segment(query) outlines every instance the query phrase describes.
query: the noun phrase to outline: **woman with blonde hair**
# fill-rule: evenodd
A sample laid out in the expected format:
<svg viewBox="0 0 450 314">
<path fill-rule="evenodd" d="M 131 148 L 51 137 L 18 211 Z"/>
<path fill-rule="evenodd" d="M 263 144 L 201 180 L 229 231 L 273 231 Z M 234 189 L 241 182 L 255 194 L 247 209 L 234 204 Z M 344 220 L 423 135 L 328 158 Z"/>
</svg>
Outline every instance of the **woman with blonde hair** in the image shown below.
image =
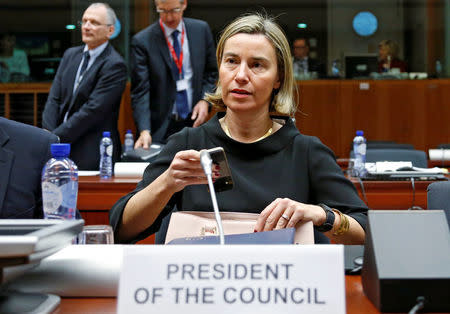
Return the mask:
<svg viewBox="0 0 450 314">
<path fill-rule="evenodd" d="M 239 17 L 224 29 L 217 47 L 219 75 L 216 92 L 207 96 L 206 100 L 225 110 L 198 128 L 186 128 L 171 137 L 156 161 L 148 166 L 141 181 L 133 192 L 119 200 L 110 212 L 110 220 L 118 242 L 133 242 L 144 238 L 158 230 L 162 220 L 176 206 L 178 210 L 196 210 L 213 211 L 208 191 L 207 182 L 200 163 L 200 150 L 220 146 L 224 148 L 231 169 L 234 185 L 232 189 L 218 193 L 217 198 L 221 211 L 258 213 L 259 217 L 255 226 L 256 232 L 296 226 L 299 221 L 312 221 L 315 227 L 316 242 L 357 243 L 364 243 L 367 208 L 358 196 L 353 184 L 346 179 L 336 162 L 333 153 L 316 138 L 300 134 L 289 115 L 293 115 L 296 108 L 294 97 L 295 84 L 292 71 L 292 58 L 288 42 L 281 28 L 270 18 L 261 15 L 253 14 Z M 218 178 L 217 168 L 212 178 Z"/>
<path fill-rule="evenodd" d="M 378 72 L 382 73 L 383 72 L 388 72 L 393 69 L 397 69 L 401 72 L 407 72 L 407 63 L 399 59 L 399 46 L 395 41 L 391 40 L 383 40 L 378 44 L 379 52 Z"/>
</svg>

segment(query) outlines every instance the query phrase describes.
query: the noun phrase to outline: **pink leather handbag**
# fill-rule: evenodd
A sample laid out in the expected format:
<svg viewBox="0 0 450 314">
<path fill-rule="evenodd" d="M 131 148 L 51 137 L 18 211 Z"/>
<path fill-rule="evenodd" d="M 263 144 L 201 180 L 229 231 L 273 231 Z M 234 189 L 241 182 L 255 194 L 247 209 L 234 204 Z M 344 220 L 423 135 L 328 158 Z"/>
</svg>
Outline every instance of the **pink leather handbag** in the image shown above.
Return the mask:
<svg viewBox="0 0 450 314">
<path fill-rule="evenodd" d="M 166 236 L 165 244 L 176 238 L 191 237 L 214 235 L 218 235 L 218 230 L 215 218 L 213 212 L 191 211 L 182 211 L 172 213 Z M 221 216 L 223 228 L 226 235 L 230 234 L 253 233 L 257 218 L 259 214 L 235 212 L 221 212 Z M 314 237 L 313 224 L 310 220 L 309 222 L 300 222 L 296 225 L 295 244 L 314 244 Z"/>
</svg>

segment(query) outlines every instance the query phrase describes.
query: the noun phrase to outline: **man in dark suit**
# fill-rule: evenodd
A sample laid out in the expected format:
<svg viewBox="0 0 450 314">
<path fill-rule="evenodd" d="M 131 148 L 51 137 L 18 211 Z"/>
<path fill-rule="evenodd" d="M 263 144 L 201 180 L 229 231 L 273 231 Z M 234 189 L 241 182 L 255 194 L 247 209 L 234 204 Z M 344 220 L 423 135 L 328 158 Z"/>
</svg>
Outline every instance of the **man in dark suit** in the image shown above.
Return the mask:
<svg viewBox="0 0 450 314">
<path fill-rule="evenodd" d="M 125 87 L 127 76 L 126 64 L 123 59 L 108 42 L 114 31 L 114 25 L 116 21 L 116 15 L 109 5 L 102 3 L 94 3 L 85 10 L 81 23 L 84 46 L 69 48 L 64 54 L 52 85 L 43 114 L 42 124 L 44 128 L 49 130 L 60 137 L 61 142 L 71 143 L 71 152 L 70 157 L 77 165 L 79 169 L 86 170 L 99 169 L 99 146 L 103 131 L 110 131 L 113 142 L 113 161 L 118 160 L 121 146 L 117 126 L 118 115 L 122 93 Z"/>
<path fill-rule="evenodd" d="M 321 78 L 325 76 L 326 72 L 323 64 L 316 59 L 309 58 L 309 49 L 310 49 L 308 41 L 304 38 L 296 38 L 293 43 L 293 62 L 294 76 L 298 79 L 302 77 L 314 78 L 310 73 L 317 73 L 315 78 Z"/>
<path fill-rule="evenodd" d="M 213 38 L 209 27 L 206 22 L 182 17 L 187 5 L 187 0 L 154 0 L 160 19 L 134 36 L 132 40 L 131 49 L 132 70 L 131 75 L 131 93 L 134 118 L 139 134 L 135 147 L 141 147 L 148 148 L 152 141 L 157 142 L 165 142 L 166 138 L 186 126 L 196 127 L 206 121 L 208 113 L 208 103 L 202 99 L 205 93 L 213 90 L 217 77 L 217 68 Z"/>
<path fill-rule="evenodd" d="M 58 137 L 51 133 L 35 127 L 0 117 L 0 218 L 43 218 L 41 183 L 41 171 L 47 161 L 51 158 L 50 149 L 50 144 L 58 142 Z"/>
</svg>

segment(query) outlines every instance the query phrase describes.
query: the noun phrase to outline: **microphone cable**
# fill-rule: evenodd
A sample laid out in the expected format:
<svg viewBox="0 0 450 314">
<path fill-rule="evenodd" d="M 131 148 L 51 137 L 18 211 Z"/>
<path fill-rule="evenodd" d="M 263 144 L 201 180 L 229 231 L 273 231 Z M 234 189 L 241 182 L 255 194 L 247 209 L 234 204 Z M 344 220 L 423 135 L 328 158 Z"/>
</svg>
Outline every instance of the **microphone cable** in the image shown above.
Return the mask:
<svg viewBox="0 0 450 314">
<path fill-rule="evenodd" d="M 407 210 L 422 210 L 424 209 L 419 206 L 415 206 L 415 181 L 414 177 L 411 177 L 410 179 L 412 187 L 412 194 L 413 192 L 412 199 L 412 206 Z"/>
<path fill-rule="evenodd" d="M 219 232 L 220 245 L 224 245 L 225 243 L 223 228 L 216 197 L 216 195 L 212 179 L 212 160 L 210 155 L 207 150 L 202 150 L 200 153 L 200 161 L 205 174 L 207 178 L 208 182 L 209 189 L 215 215 L 215 217 Z"/>
<path fill-rule="evenodd" d="M 357 177 L 356 177 L 358 181 L 361 188 L 361 193 L 363 197 L 363 200 L 366 204 L 368 208 L 369 206 L 369 205 L 367 197 L 365 191 L 364 184 L 362 180 L 358 175 Z"/>
<path fill-rule="evenodd" d="M 422 296 L 418 296 L 420 297 L 417 297 L 415 306 L 407 313 L 410 314 L 416 314 L 418 311 L 423 309 L 425 304 L 425 298 Z"/>
</svg>

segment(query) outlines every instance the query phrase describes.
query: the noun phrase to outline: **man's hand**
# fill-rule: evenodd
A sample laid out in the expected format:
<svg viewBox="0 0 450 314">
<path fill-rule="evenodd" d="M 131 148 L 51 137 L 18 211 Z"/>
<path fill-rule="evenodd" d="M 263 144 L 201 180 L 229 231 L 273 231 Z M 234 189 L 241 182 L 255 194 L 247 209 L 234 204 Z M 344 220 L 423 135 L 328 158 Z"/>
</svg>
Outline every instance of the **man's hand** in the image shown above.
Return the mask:
<svg viewBox="0 0 450 314">
<path fill-rule="evenodd" d="M 149 130 L 142 130 L 139 137 L 136 141 L 134 147 L 135 149 L 141 147 L 148 150 L 152 142 L 152 138 L 150 134 Z"/>
<path fill-rule="evenodd" d="M 195 121 L 193 125 L 193 127 L 197 127 L 204 123 L 206 121 L 208 114 L 208 107 L 209 107 L 208 103 L 204 100 L 200 100 L 194 107 L 192 113 L 191 119 Z"/>
</svg>

